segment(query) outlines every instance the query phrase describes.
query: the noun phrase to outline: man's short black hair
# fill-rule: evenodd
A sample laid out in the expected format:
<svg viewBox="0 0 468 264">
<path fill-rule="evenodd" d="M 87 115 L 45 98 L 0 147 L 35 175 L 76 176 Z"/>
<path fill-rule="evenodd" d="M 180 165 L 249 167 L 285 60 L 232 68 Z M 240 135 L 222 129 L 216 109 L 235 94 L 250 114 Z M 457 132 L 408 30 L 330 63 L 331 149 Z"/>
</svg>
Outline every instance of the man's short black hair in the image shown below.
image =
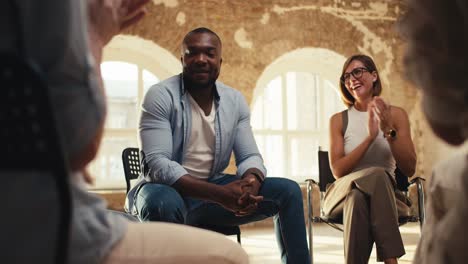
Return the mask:
<svg viewBox="0 0 468 264">
<path fill-rule="evenodd" d="M 193 34 L 206 33 L 214 35 L 218 40 L 221 46 L 222 44 L 220 37 L 213 31 L 208 28 L 204 27 L 200 27 L 195 29 L 194 29 L 187 33 L 184 38 L 183 41 L 183 43 L 185 43 L 187 38 L 191 35 Z"/>
</svg>

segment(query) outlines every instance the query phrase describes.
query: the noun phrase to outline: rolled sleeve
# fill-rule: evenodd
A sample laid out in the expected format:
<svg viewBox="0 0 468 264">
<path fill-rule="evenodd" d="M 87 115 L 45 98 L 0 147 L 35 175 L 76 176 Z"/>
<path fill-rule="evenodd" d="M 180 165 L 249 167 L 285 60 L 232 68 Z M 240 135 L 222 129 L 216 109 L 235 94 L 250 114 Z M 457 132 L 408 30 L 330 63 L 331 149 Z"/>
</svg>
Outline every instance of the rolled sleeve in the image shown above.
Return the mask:
<svg viewBox="0 0 468 264">
<path fill-rule="evenodd" d="M 173 143 L 171 123 L 171 117 L 173 113 L 172 106 L 171 96 L 167 90 L 160 86 L 154 85 L 145 96 L 142 108 L 142 113 L 140 121 L 140 136 L 142 149 L 145 154 L 145 161 L 148 168 L 148 172 L 145 176 L 145 180 L 149 182 L 156 182 L 171 185 L 177 181 L 177 180 L 188 172 L 177 162 L 173 160 Z"/>
</svg>

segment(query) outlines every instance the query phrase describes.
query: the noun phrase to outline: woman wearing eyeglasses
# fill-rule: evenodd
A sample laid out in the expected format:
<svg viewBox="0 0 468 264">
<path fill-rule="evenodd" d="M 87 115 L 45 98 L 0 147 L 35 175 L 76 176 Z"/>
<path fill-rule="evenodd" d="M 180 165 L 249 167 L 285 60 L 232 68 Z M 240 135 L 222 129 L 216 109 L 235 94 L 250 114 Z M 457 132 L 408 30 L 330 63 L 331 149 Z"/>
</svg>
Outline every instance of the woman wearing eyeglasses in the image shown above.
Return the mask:
<svg viewBox="0 0 468 264">
<path fill-rule="evenodd" d="M 390 105 L 381 98 L 382 86 L 378 71 L 371 57 L 364 55 L 354 55 L 345 62 L 340 80 L 340 90 L 343 102 L 347 105 L 348 109 L 332 116 L 330 120 L 330 149 L 329 154 L 332 171 L 336 180 L 327 190 L 323 207 L 326 214 L 334 218 L 343 216 L 345 256 L 346 263 L 367 263 L 371 253 L 374 241 L 377 249 L 377 259 L 386 263 L 397 263 L 397 258 L 401 257 L 405 252 L 398 226 L 397 202 L 394 191 L 396 183 L 394 172 L 397 164 L 401 171 L 408 176 L 414 175 L 416 161 L 416 156 L 410 133 L 410 127 L 407 113 L 401 108 Z M 408 208 L 399 204 L 398 208 Z"/>
</svg>

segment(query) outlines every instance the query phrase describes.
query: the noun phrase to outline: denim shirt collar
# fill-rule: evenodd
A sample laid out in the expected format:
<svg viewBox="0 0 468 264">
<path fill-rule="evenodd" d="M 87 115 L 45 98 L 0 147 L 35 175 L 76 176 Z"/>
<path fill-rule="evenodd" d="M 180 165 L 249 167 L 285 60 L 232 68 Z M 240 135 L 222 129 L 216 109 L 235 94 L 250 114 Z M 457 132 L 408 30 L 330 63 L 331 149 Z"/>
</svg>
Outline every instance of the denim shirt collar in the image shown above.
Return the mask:
<svg viewBox="0 0 468 264">
<path fill-rule="evenodd" d="M 185 95 L 186 91 L 183 78 L 183 73 L 180 73 L 180 93 L 182 98 Z M 216 83 L 218 82 L 216 81 L 214 85 L 214 100 L 217 107 L 219 105 L 220 97 Z"/>
</svg>

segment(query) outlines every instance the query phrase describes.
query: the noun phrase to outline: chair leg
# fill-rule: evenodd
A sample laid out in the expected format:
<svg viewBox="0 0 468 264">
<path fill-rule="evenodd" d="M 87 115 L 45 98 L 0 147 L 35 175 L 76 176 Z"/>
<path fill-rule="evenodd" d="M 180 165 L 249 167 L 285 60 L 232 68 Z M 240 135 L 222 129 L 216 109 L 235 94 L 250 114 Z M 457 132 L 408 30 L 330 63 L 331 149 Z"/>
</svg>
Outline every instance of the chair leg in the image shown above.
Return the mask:
<svg viewBox="0 0 468 264">
<path fill-rule="evenodd" d="M 308 224 L 308 229 L 309 247 L 310 263 L 313 264 L 313 245 L 312 226 L 313 210 L 313 206 L 311 200 L 312 187 L 313 187 L 310 181 L 307 181 L 307 204 L 308 218 L 307 216 Z"/>
<path fill-rule="evenodd" d="M 418 210 L 419 216 L 420 226 L 421 230 L 425 221 L 425 208 L 424 206 L 425 202 L 424 189 L 423 185 L 421 181 L 418 181 L 417 183 L 418 201 Z"/>
<path fill-rule="evenodd" d="M 241 235 L 239 232 L 237 235 L 237 241 L 239 244 L 240 246 L 241 244 Z"/>
</svg>

